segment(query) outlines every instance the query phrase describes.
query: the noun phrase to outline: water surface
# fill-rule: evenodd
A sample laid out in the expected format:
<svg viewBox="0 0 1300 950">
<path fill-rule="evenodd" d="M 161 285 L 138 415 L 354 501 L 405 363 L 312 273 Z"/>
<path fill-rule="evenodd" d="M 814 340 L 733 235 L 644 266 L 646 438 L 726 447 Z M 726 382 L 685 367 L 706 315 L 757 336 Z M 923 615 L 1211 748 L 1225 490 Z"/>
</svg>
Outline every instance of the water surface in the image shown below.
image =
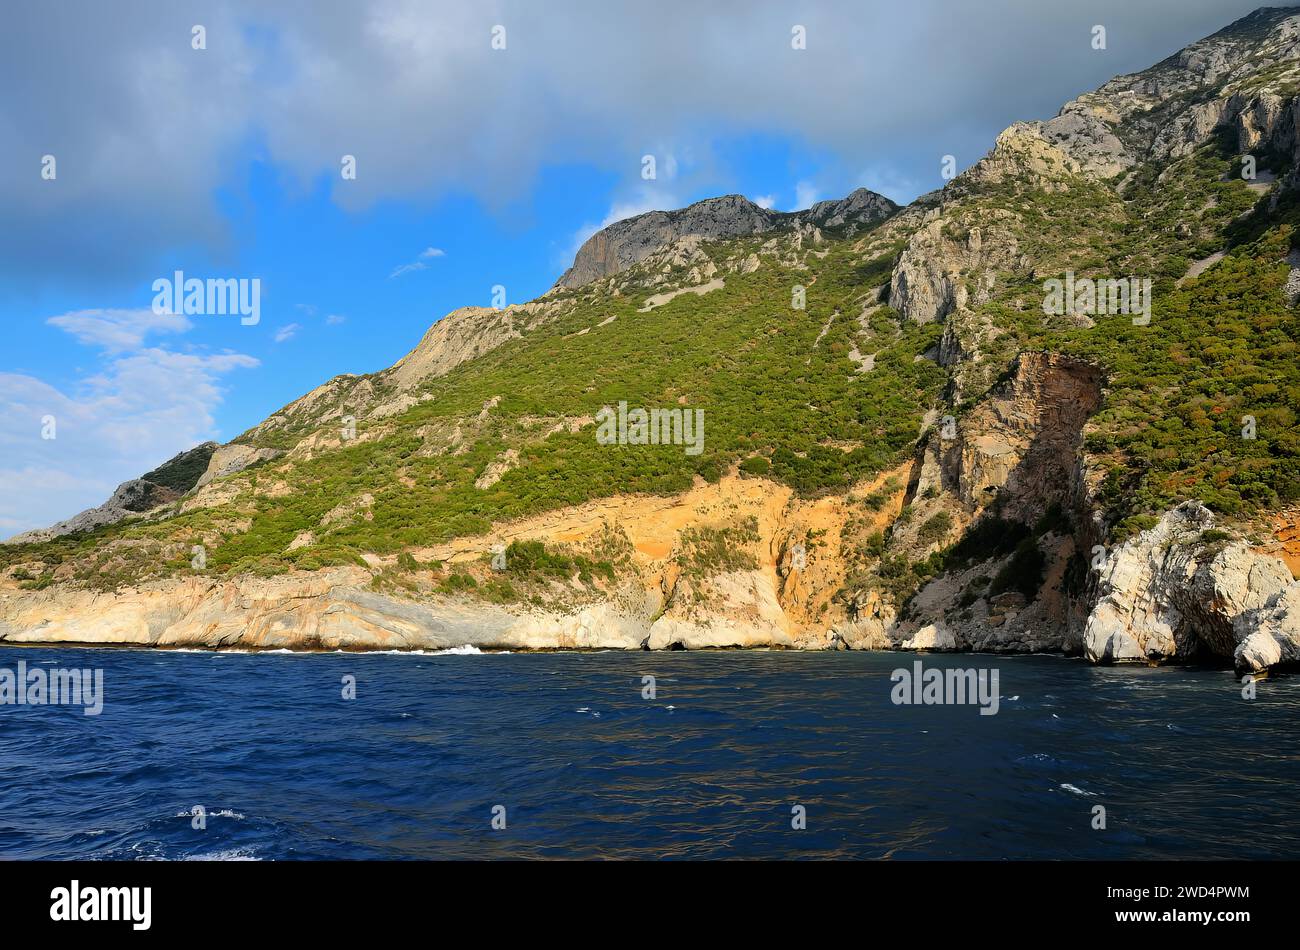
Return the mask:
<svg viewBox="0 0 1300 950">
<path fill-rule="evenodd" d="M 891 703 L 890 671 L 916 662 L 912 654 L 755 652 L 442 655 L 248 654 L 0 647 L 0 666 L 101 667 L 107 699 L 97 718 L 74 707 L 0 706 L 0 855 L 9 858 L 220 858 L 229 859 L 569 857 L 722 858 L 1292 858 L 1300 844 L 1300 676 L 1270 679 L 1248 703 L 1230 671 L 1096 667 L 1056 657 L 924 656 L 925 666 L 998 668 L 1002 704 L 996 716 L 981 716 L 976 706 L 899 706 Z M 189 813 L 198 804 L 208 812 L 207 829 L 193 829 Z M 791 829 L 795 805 L 806 809 L 807 828 Z M 1093 830 L 1095 804 L 1106 808 L 1106 829 Z M 656 698 L 642 698 L 645 675 L 656 677 Z M 506 829 L 490 826 L 496 805 L 505 807 Z M 356 699 L 341 697 L 347 675 L 356 676 Z"/>
</svg>

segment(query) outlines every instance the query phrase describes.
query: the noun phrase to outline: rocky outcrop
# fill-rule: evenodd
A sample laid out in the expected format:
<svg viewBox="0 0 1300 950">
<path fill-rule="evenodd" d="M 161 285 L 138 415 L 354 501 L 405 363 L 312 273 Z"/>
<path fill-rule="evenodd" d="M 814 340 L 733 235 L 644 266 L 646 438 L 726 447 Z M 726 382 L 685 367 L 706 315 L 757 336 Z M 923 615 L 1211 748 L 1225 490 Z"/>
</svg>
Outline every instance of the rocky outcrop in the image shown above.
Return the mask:
<svg viewBox="0 0 1300 950">
<path fill-rule="evenodd" d="M 1068 157 L 1075 170 L 1100 178 L 1112 178 L 1143 160 L 1165 161 L 1190 154 L 1223 125 L 1235 124 L 1244 150 L 1257 146 L 1262 137 L 1251 133 L 1262 125 L 1272 128 L 1284 110 L 1276 92 L 1294 85 L 1300 53 L 1300 12 L 1295 8 L 1262 8 L 1193 44 L 1149 69 L 1117 78 L 1067 104 L 1054 119 L 1024 125 Z"/>
<path fill-rule="evenodd" d="M 581 246 L 572 265 L 557 282 L 557 288 L 575 288 L 619 273 L 689 236 L 708 241 L 742 238 L 780 229 L 793 229 L 809 225 L 820 227 L 863 227 L 879 222 L 898 210 L 898 206 L 888 199 L 865 189 L 859 189 L 842 199 L 817 203 L 804 212 L 784 213 L 762 208 L 738 194 L 708 199 L 676 211 L 652 211 L 616 222 L 597 232 Z"/>
<path fill-rule="evenodd" d="M 912 557 L 920 558 L 955 538 L 933 539 L 927 547 L 916 540 L 922 527 L 940 512 L 951 517 L 954 529 L 963 530 L 993 506 L 999 517 L 1031 525 L 1054 505 L 1069 509 L 1085 421 L 1101 406 L 1102 374 L 1094 364 L 1055 353 L 1030 352 L 1021 354 L 1013 364 L 1010 377 L 961 419 L 939 417 L 919 452 L 910 499 L 913 515 L 908 524 L 895 526 L 892 540 Z"/>
<path fill-rule="evenodd" d="M 1188 502 L 1167 513 L 1159 523 L 1109 554 L 1099 574 L 1097 602 L 1088 617 L 1084 633 L 1084 654 L 1094 662 L 1186 660 L 1201 656 L 1231 658 L 1239 669 L 1258 670 L 1278 663 L 1294 661 L 1300 649 L 1300 614 L 1295 609 L 1300 586 L 1280 560 L 1255 552 L 1244 542 L 1216 528 L 1213 514 L 1197 502 Z"/>
<path fill-rule="evenodd" d="M 926 625 L 901 643 L 901 647 L 906 650 L 941 652 L 958 650 L 958 646 L 956 638 L 951 630 L 941 622 Z"/>
<path fill-rule="evenodd" d="M 1300 663 L 1300 583 L 1293 583 L 1269 597 L 1263 607 L 1246 610 L 1234 617 L 1234 635 L 1239 642 L 1233 657 L 1238 671 L 1256 672 L 1282 665 L 1294 665 Z"/>
<path fill-rule="evenodd" d="M 1015 362 L 1011 379 L 961 421 L 954 444 L 944 458 L 946 480 L 969 510 L 975 510 L 1001 496 L 1000 516 L 1027 523 L 1039 517 L 1053 505 L 1064 503 L 1069 493 L 1074 463 L 1081 446 L 1084 424 L 1102 403 L 1102 375 L 1099 368 L 1087 362 L 1054 353 L 1024 353 Z"/>
<path fill-rule="evenodd" d="M 431 326 L 416 348 L 382 376 L 401 390 L 408 390 L 424 379 L 443 375 L 462 363 L 489 352 L 508 340 L 521 335 L 516 323 L 516 308 L 497 309 L 482 307 L 464 307 L 449 313 Z"/>
<path fill-rule="evenodd" d="M 221 447 L 214 452 L 206 469 L 194 487 L 196 490 L 204 488 L 217 479 L 241 472 L 255 464 L 277 458 L 283 453 L 277 450 L 236 443 L 232 443 Z"/>
<path fill-rule="evenodd" d="M 136 479 L 121 484 L 110 499 L 102 505 L 82 512 L 72 518 L 44 529 L 39 529 L 16 536 L 4 543 L 11 544 L 36 543 L 67 535 L 91 531 L 100 527 L 117 523 L 134 514 L 140 514 L 176 500 L 182 496 L 175 491 L 141 479 Z"/>
<path fill-rule="evenodd" d="M 571 267 L 560 278 L 557 287 L 573 288 L 619 273 L 649 256 L 655 251 L 690 235 L 709 240 L 728 239 L 758 234 L 771 229 L 778 216 L 738 194 L 705 200 L 676 211 L 652 211 L 614 223 L 592 235 L 580 248 Z"/>
<path fill-rule="evenodd" d="M 966 216 L 950 208 L 944 218 L 938 211 L 929 213 L 926 223 L 910 235 L 891 276 L 888 301 L 906 319 L 919 323 L 928 323 L 943 319 L 954 311 L 976 306 L 987 300 L 995 285 L 997 273 L 1016 270 L 1024 266 L 1015 227 L 1016 217 L 1008 211 L 983 211 L 971 219 L 980 221 L 968 227 L 962 223 Z"/>
<path fill-rule="evenodd" d="M 883 196 L 864 188 L 860 188 L 841 199 L 829 200 L 815 203 L 807 211 L 795 214 L 790 217 L 799 224 L 811 224 L 821 228 L 846 228 L 850 237 L 858 228 L 874 224 L 892 215 L 900 209 L 896 204 Z"/>
<path fill-rule="evenodd" d="M 1068 189 L 1076 179 L 1122 184 L 1124 174 L 1145 161 L 1167 162 L 1191 154 L 1223 129 L 1235 134 L 1240 153 L 1269 153 L 1300 157 L 1300 101 L 1293 92 L 1300 77 L 1300 12 L 1295 8 L 1263 8 L 1147 70 L 1114 79 L 1066 104 L 1054 119 L 1015 123 L 1002 132 L 990 153 L 953 180 L 936 196 L 922 226 L 910 235 L 891 280 L 889 303 L 908 319 L 923 323 L 942 319 L 965 306 L 986 273 L 1048 267 L 1052 262 L 1018 260 L 1018 225 L 1006 211 L 980 207 L 975 215 L 965 200 L 988 192 Z M 984 228 L 981 245 L 966 244 L 959 238 L 977 224 Z"/>
</svg>

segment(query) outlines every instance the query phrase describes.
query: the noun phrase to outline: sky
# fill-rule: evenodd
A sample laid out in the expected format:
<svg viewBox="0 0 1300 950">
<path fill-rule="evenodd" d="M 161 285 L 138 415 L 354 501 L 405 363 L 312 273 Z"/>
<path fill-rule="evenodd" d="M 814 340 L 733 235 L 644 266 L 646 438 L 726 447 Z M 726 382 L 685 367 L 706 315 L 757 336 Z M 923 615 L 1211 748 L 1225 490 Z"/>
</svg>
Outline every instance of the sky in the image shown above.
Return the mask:
<svg viewBox="0 0 1300 950">
<path fill-rule="evenodd" d="M 1251 11 L 1258 0 L 907 0 L 597 2 L 593 0 L 365 0 L 61 0 L 0 9 L 0 427 L 0 538 L 55 522 L 106 500 L 118 484 L 205 440 L 227 441 L 332 376 L 384 369 L 410 350 L 433 322 L 458 306 L 489 304 L 499 284 L 512 304 L 546 292 L 590 233 L 620 218 L 733 192 L 785 211 L 866 186 L 902 203 L 940 186 L 944 155 L 965 169 L 1014 121 L 1049 118 L 1067 101 L 1119 74 L 1142 69 Z M 156 313 L 153 282 L 179 272 L 190 278 L 259 280 L 260 320 L 249 326 L 237 315 Z M 1093 48 L 1095 25 L 1106 27 L 1106 49 Z"/>
</svg>

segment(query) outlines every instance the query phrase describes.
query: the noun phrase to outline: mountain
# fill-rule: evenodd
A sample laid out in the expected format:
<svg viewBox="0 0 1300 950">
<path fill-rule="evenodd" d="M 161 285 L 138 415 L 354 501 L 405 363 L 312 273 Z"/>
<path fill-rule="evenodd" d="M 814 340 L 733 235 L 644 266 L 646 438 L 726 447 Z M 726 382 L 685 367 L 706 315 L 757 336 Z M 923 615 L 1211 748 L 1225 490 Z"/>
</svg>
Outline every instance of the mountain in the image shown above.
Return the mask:
<svg viewBox="0 0 1300 950">
<path fill-rule="evenodd" d="M 752 646 L 1064 652 L 1100 662 L 1214 659 L 1251 672 L 1300 662 L 1300 321 L 1300 163 L 1300 10 L 1263 8 L 1141 73 L 1119 77 L 1067 104 L 1053 120 L 1013 124 L 974 167 L 903 209 L 865 190 L 797 213 L 771 212 L 734 195 L 617 222 L 593 236 L 550 292 L 527 304 L 457 310 L 436 322 L 407 358 L 377 375 L 335 377 L 212 454 L 206 471 L 183 496 L 92 530 L 0 548 L 0 640 L 355 648 L 687 648 Z"/>
<path fill-rule="evenodd" d="M 842 199 L 817 203 L 803 213 L 782 213 L 762 208 L 742 196 L 731 195 L 703 200 L 678 211 L 652 211 L 617 222 L 599 231 L 586 241 L 578 251 L 573 265 L 557 282 L 557 287 L 574 288 L 618 274 L 664 248 L 684 240 L 713 241 L 728 240 L 807 225 L 815 227 L 847 227 L 850 231 L 875 224 L 897 211 L 898 207 L 888 199 L 863 188 Z"/>
</svg>

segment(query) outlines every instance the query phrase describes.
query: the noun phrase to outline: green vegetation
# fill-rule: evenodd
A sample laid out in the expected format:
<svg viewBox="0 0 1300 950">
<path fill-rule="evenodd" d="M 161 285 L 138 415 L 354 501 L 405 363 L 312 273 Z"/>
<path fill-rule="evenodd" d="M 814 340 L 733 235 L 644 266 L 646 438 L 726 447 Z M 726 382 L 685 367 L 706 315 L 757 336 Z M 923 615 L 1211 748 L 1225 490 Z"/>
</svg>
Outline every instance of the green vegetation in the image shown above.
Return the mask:
<svg viewBox="0 0 1300 950">
<path fill-rule="evenodd" d="M 143 476 L 142 479 L 168 488 L 181 493 L 187 492 L 195 485 L 206 470 L 216 447 L 210 444 L 205 444 L 182 454 Z"/>
<path fill-rule="evenodd" d="M 746 547 L 758 543 L 757 522 L 752 518 L 738 525 L 718 528 L 704 526 L 685 529 L 680 536 L 681 549 L 676 559 L 683 573 L 688 577 L 703 578 L 723 573 L 756 569 L 758 560 Z"/>
<path fill-rule="evenodd" d="M 918 539 L 922 544 L 929 545 L 939 541 L 946 537 L 952 528 L 953 522 L 952 516 L 946 512 L 939 512 L 927 520 L 918 531 Z"/>
<path fill-rule="evenodd" d="M 988 596 L 993 597 L 1007 591 L 1017 591 L 1023 595 L 1028 602 L 1034 600 L 1043 580 L 1043 573 L 1046 563 L 1045 558 L 1035 539 L 1031 537 L 1023 540 L 1018 544 L 1012 557 L 994 577 L 988 588 Z"/>
<path fill-rule="evenodd" d="M 639 312 L 654 284 L 614 296 L 591 287 L 554 295 L 564 312 L 425 386 L 417 403 L 383 420 L 361 421 L 358 439 L 232 477 L 228 502 L 155 522 L 134 521 L 47 543 L 0 550 L 0 570 L 23 564 L 22 585 L 49 584 L 55 575 L 106 588 L 188 569 L 190 548 L 204 544 L 209 575 L 273 574 L 363 563 L 362 554 L 398 559 L 375 579 L 381 585 L 422 583 L 505 603 L 577 576 L 583 584 L 611 581 L 627 562 L 626 540 L 611 536 L 607 552 L 566 553 L 532 542 L 511 544 L 504 572 L 446 571 L 417 563 L 408 550 L 486 533 L 493 524 L 621 493 L 673 494 L 732 470 L 782 483 L 805 499 L 839 491 L 910 459 L 926 413 L 937 408 L 960 415 L 983 398 L 1020 351 L 1051 349 L 1092 362 L 1105 372 L 1105 402 L 1089 424 L 1084 450 L 1101 475 L 1100 497 L 1118 540 L 1151 525 L 1168 507 L 1193 497 L 1231 519 L 1300 500 L 1300 323 L 1284 292 L 1300 217 L 1300 198 L 1290 192 L 1272 209 L 1234 175 L 1240 160 L 1226 138 L 1179 160 L 1137 169 L 1121 185 L 1060 174 L 1047 181 L 1012 175 L 988 185 L 958 182 L 942 228 L 949 241 L 970 242 L 975 228 L 1001 227 L 1017 242 L 1015 263 L 971 299 L 962 319 L 979 328 L 981 363 L 968 365 L 958 388 L 933 358 L 943 326 L 905 322 L 889 305 L 863 312 L 869 293 L 888 280 L 904 242 L 898 235 L 826 233 L 824 242 L 795 266 L 767 254 L 752 274 L 724 270 L 726 287 Z M 986 516 L 952 546 L 914 563 L 894 550 L 888 530 L 854 540 L 847 587 L 873 585 L 902 603 L 927 577 L 995 557 L 1011 558 L 986 591 L 1029 590 L 1044 568 L 1037 537 L 1074 531 L 1058 508 L 1030 526 Z M 1043 281 L 1070 271 L 1078 277 L 1152 279 L 1154 303 L 1150 325 L 1135 325 L 1129 315 L 1097 316 L 1091 325 L 1042 313 Z M 704 410 L 704 452 L 688 456 L 682 446 L 604 446 L 581 420 L 622 401 L 633 407 Z M 753 566 L 754 526 L 736 525 L 685 531 L 677 557 L 685 574 L 699 577 Z M 243 436 L 249 444 L 288 450 L 314 428 L 297 418 Z M 208 460 L 201 453 L 146 476 L 170 487 L 191 484 Z M 922 545 L 943 543 L 954 523 L 941 513 L 916 527 Z M 716 261 L 757 252 L 760 240 L 704 246 Z M 474 482 L 510 448 L 519 462 L 486 489 Z M 889 485 L 858 499 L 863 514 L 883 511 L 900 486 Z M 354 392 L 382 381 L 360 377 L 340 379 L 337 410 L 346 410 Z M 1226 256 L 1195 278 L 1186 277 L 1189 266 L 1222 251 Z M 791 287 L 807 288 L 807 309 L 791 309 Z M 868 373 L 847 355 L 854 349 L 876 356 Z M 1271 169 L 1284 174 L 1289 156 L 1267 156 Z M 926 508 L 918 504 L 898 516 L 904 525 Z M 968 291 L 982 275 L 965 274 Z"/>
<path fill-rule="evenodd" d="M 595 562 L 583 556 L 549 551 L 541 541 L 514 541 L 506 548 L 504 573 L 511 579 L 532 582 L 548 579 L 568 580 L 575 576 L 585 584 L 589 584 L 598 576 L 610 581 L 615 579 L 614 566 L 608 561 Z"/>
</svg>

